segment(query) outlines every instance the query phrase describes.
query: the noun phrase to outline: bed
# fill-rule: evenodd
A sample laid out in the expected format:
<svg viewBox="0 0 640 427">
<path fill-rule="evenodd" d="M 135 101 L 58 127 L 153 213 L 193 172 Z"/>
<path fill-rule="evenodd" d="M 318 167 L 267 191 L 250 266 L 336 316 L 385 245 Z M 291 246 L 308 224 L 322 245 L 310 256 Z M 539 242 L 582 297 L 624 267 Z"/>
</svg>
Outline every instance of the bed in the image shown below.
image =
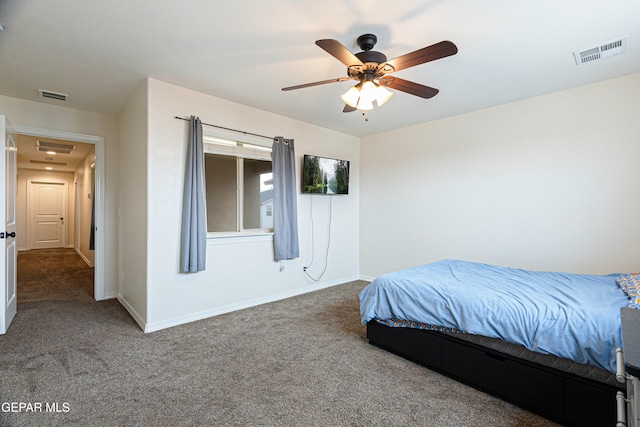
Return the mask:
<svg viewBox="0 0 640 427">
<path fill-rule="evenodd" d="M 617 283 L 621 274 L 591 275 L 532 271 L 457 260 L 445 260 L 380 276 L 360 292 L 360 314 L 370 343 L 414 361 L 565 425 L 586 426 L 616 425 L 616 393 L 624 387 L 616 381 L 616 348 L 623 347 L 619 308 L 627 306 L 630 300 Z"/>
</svg>

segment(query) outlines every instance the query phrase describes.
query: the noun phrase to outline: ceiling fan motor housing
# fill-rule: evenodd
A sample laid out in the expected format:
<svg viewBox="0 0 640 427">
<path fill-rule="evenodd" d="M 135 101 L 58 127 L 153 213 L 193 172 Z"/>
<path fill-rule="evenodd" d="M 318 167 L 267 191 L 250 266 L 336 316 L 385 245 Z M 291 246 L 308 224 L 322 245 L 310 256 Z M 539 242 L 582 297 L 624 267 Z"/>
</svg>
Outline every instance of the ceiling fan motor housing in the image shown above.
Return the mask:
<svg viewBox="0 0 640 427">
<path fill-rule="evenodd" d="M 387 57 L 383 53 L 372 50 L 377 42 L 377 37 L 373 34 L 365 34 L 358 37 L 357 42 L 358 45 L 363 51 L 355 54 L 355 55 L 364 65 L 350 66 L 348 70 L 348 75 L 353 78 L 364 79 L 378 78 L 389 72 L 394 71 L 391 69 L 380 69 L 379 65 L 387 62 Z"/>
<path fill-rule="evenodd" d="M 387 62 L 387 57 L 383 53 L 375 51 L 363 51 L 354 55 L 359 59 L 365 64 L 370 63 L 374 63 L 378 64 Z"/>
<path fill-rule="evenodd" d="M 363 52 L 357 53 L 355 55 L 360 61 L 366 65 L 368 63 L 372 63 L 379 64 L 387 62 L 387 57 L 383 53 L 372 50 L 377 42 L 377 37 L 373 34 L 365 34 L 358 37 L 357 42 L 358 46 L 362 49 Z M 365 67 L 365 69 L 369 69 L 373 67 Z"/>
<path fill-rule="evenodd" d="M 361 80 L 365 78 L 365 74 L 371 74 L 371 78 L 380 78 L 386 73 L 393 71 L 393 67 L 379 67 L 380 64 L 386 64 L 387 58 L 383 53 L 369 50 L 354 54 L 362 63 L 364 65 L 355 65 L 348 67 L 348 75 L 352 78 Z"/>
</svg>

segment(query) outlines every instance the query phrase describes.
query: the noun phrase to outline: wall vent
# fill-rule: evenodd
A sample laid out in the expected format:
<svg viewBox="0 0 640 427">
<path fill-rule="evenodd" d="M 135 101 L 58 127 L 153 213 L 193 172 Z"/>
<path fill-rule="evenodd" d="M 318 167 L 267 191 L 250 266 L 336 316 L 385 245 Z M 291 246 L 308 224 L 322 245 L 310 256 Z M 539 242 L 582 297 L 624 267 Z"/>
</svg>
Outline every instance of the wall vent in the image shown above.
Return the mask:
<svg viewBox="0 0 640 427">
<path fill-rule="evenodd" d="M 75 150 L 76 146 L 75 144 L 67 144 L 50 142 L 46 141 L 42 141 L 38 140 L 37 143 L 37 150 L 43 152 L 50 152 L 48 151 L 54 152 L 58 154 L 71 154 Z"/>
<path fill-rule="evenodd" d="M 51 91 L 40 89 L 38 89 L 38 92 L 41 97 L 63 101 L 67 101 L 69 96 L 66 94 Z"/>
<path fill-rule="evenodd" d="M 575 51 L 573 54 L 577 65 L 581 65 L 587 63 L 596 61 L 608 57 L 624 53 L 627 51 L 628 45 L 628 36 L 625 36 L 618 39 L 607 42 L 594 47 L 579 51 Z"/>
</svg>

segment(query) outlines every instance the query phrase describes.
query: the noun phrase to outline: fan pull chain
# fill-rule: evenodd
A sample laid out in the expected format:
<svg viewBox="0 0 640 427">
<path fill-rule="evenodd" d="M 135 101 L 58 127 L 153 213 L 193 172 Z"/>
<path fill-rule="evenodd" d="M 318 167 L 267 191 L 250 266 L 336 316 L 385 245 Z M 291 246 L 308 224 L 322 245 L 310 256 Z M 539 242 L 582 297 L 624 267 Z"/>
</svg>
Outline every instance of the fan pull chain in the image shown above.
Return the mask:
<svg viewBox="0 0 640 427">
<path fill-rule="evenodd" d="M 362 114 L 364 117 L 365 121 L 368 121 L 369 120 L 368 117 L 366 110 L 364 110 L 363 109 Z"/>
</svg>

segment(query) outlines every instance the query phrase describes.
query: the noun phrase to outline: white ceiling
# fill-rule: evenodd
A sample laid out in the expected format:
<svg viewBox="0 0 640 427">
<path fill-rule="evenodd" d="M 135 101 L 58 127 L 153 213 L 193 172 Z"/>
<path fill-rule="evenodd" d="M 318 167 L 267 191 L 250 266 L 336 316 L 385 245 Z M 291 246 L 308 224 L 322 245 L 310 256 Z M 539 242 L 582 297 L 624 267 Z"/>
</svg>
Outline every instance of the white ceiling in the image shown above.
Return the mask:
<svg viewBox="0 0 640 427">
<path fill-rule="evenodd" d="M 579 86 L 640 71 L 640 1 L 636 0 L 461 0 L 457 1 L 427 0 L 345 0 L 341 1 L 295 0 L 248 0 L 226 1 L 204 0 L 0 0 L 0 20 L 5 26 L 0 35 L 0 94 L 116 116 L 145 76 L 352 135 L 363 136 Z M 371 111 L 367 123 L 359 113 L 343 113 L 340 95 L 355 83 L 349 81 L 284 92 L 282 87 L 346 76 L 346 67 L 313 43 L 317 39 L 334 38 L 356 53 L 356 38 L 370 32 L 379 37 L 375 50 L 383 52 L 390 59 L 443 40 L 453 41 L 460 50 L 457 55 L 396 72 L 396 76 L 440 89 L 438 96 L 427 100 L 396 91 L 392 99 L 381 108 Z M 578 67 L 571 53 L 629 35 L 629 52 Z M 39 99 L 38 88 L 69 94 L 67 102 Z M 175 115 L 198 115 L 197 111 L 175 111 Z"/>
</svg>

